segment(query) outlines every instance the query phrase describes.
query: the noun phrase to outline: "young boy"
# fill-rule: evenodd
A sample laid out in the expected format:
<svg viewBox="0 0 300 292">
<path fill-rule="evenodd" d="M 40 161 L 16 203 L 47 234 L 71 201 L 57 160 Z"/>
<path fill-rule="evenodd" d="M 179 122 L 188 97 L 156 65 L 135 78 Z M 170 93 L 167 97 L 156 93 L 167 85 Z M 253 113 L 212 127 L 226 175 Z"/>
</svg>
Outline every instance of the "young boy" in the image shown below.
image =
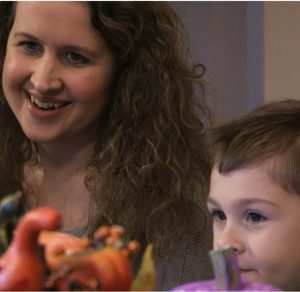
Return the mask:
<svg viewBox="0 0 300 292">
<path fill-rule="evenodd" d="M 255 110 L 240 119 L 226 124 L 212 130 L 211 137 L 216 156 L 211 177 L 211 184 L 208 202 L 208 207 L 214 219 L 213 227 L 214 231 L 214 249 L 232 246 L 236 251 L 239 263 L 242 280 L 246 280 L 271 284 L 283 290 L 300 290 L 300 101 L 292 100 L 287 100 L 278 102 L 270 103 Z"/>
</svg>

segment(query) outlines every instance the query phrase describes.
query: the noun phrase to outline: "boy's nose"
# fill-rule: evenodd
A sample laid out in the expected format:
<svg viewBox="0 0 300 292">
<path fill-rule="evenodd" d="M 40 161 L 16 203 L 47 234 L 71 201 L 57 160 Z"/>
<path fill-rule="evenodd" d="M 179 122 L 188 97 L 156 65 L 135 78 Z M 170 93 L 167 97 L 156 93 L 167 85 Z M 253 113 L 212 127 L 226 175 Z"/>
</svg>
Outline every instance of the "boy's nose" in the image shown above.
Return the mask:
<svg viewBox="0 0 300 292">
<path fill-rule="evenodd" d="M 241 242 L 236 241 L 232 243 L 229 246 L 233 248 L 236 254 L 239 255 L 245 252 L 245 248 L 243 244 L 241 244 Z"/>
<path fill-rule="evenodd" d="M 30 80 L 33 86 L 36 91 L 41 93 L 42 94 L 49 92 L 53 92 L 58 91 L 63 87 L 63 82 L 59 75 L 59 68 L 57 68 L 57 63 L 56 65 L 55 61 L 48 57 L 41 57 L 40 59 L 36 60 L 35 67 L 34 65 Z"/>
<path fill-rule="evenodd" d="M 244 244 L 239 233 L 238 234 L 238 230 L 234 230 L 234 226 L 228 227 L 230 226 L 226 226 L 223 230 L 223 231 L 218 234 L 216 240 L 216 248 L 221 249 L 230 247 L 234 249 L 237 255 L 244 253 L 246 249 Z"/>
</svg>

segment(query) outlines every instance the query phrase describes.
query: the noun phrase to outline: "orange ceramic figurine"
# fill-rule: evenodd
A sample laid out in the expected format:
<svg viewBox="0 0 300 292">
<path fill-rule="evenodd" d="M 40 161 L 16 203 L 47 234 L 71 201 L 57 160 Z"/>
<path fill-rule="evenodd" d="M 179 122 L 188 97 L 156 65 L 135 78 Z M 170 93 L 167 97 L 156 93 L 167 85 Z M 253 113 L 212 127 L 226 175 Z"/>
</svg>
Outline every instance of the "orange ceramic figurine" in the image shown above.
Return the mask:
<svg viewBox="0 0 300 292">
<path fill-rule="evenodd" d="M 89 290 L 120 291 L 129 290 L 131 286 L 133 278 L 133 273 L 131 265 L 130 257 L 139 250 L 139 244 L 135 241 L 130 241 L 127 245 L 122 239 L 124 229 L 119 226 L 101 226 L 94 234 L 93 239 L 89 241 L 87 238 L 77 238 L 71 235 L 61 234 L 58 232 L 42 232 L 39 239 L 40 244 L 44 245 L 46 262 L 48 267 L 52 273 L 46 281 L 44 289 L 57 290 Z"/>
<path fill-rule="evenodd" d="M 122 291 L 130 289 L 133 281 L 133 273 L 131 265 L 131 256 L 139 250 L 139 243 L 135 241 L 124 242 L 123 238 L 124 230 L 121 226 L 102 226 L 94 234 L 92 239 L 86 238 L 80 238 L 54 231 L 60 227 L 61 217 L 58 212 L 50 208 L 43 207 L 28 212 L 19 222 L 16 228 L 13 239 L 7 250 L 0 259 L 0 290 L 68 290 L 101 290 Z"/>
<path fill-rule="evenodd" d="M 84 250 L 91 247 L 91 241 L 87 238 L 80 238 L 66 233 L 58 232 L 46 231 L 42 231 L 38 239 L 39 244 L 44 247 L 45 254 L 44 254 L 47 266 L 51 271 L 55 271 L 57 266 L 59 265 L 60 261 L 63 261 L 66 257 Z"/>
<path fill-rule="evenodd" d="M 22 218 L 15 231 L 14 237 L 9 247 L 0 259 L 0 290 L 41 290 L 43 286 L 43 281 L 45 276 L 46 268 L 45 264 L 41 260 L 38 245 L 38 237 L 41 230 L 57 230 L 60 226 L 60 221 L 61 217 L 59 213 L 50 208 L 42 207 L 28 213 Z"/>
</svg>

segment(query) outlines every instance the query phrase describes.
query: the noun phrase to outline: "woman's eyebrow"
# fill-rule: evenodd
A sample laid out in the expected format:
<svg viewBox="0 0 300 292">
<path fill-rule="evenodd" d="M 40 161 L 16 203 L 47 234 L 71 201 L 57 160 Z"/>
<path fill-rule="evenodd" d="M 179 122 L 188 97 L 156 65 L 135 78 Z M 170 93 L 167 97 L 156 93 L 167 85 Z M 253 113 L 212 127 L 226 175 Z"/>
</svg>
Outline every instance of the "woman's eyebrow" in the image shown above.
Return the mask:
<svg viewBox="0 0 300 292">
<path fill-rule="evenodd" d="M 86 53 L 92 56 L 96 56 L 98 54 L 92 50 L 86 47 L 85 47 L 78 45 L 69 45 L 67 44 L 62 46 L 64 49 L 72 51 L 81 51 Z M 38 41 L 38 39 L 34 36 L 29 33 L 20 31 L 18 31 L 13 34 L 13 35 L 15 38 L 19 38 L 24 37 L 34 41 Z"/>
<path fill-rule="evenodd" d="M 28 33 L 20 31 L 15 32 L 13 35 L 15 38 L 21 37 L 25 37 L 30 39 L 35 40 L 37 41 L 38 39 L 32 35 Z"/>
</svg>

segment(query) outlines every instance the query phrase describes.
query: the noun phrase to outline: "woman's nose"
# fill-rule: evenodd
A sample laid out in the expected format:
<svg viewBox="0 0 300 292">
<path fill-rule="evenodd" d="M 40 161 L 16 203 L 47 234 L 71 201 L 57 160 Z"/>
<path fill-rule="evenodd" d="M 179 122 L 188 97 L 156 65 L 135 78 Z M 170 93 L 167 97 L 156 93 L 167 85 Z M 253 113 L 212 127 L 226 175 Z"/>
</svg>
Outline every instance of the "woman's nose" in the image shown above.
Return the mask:
<svg viewBox="0 0 300 292">
<path fill-rule="evenodd" d="M 242 235 L 240 233 L 238 229 L 237 228 L 236 230 L 234 226 L 226 226 L 223 230 L 219 232 L 218 237 L 216 240 L 216 248 L 218 249 L 229 248 L 229 247 L 233 248 L 237 255 L 244 253 L 246 249 L 242 239 Z"/>
<path fill-rule="evenodd" d="M 59 91 L 63 86 L 63 82 L 60 75 L 60 70 L 59 65 L 56 60 L 52 57 L 48 56 L 43 56 L 35 60 L 36 62 L 33 67 L 33 68 L 30 80 L 33 86 L 36 91 L 42 94 Z"/>
</svg>

